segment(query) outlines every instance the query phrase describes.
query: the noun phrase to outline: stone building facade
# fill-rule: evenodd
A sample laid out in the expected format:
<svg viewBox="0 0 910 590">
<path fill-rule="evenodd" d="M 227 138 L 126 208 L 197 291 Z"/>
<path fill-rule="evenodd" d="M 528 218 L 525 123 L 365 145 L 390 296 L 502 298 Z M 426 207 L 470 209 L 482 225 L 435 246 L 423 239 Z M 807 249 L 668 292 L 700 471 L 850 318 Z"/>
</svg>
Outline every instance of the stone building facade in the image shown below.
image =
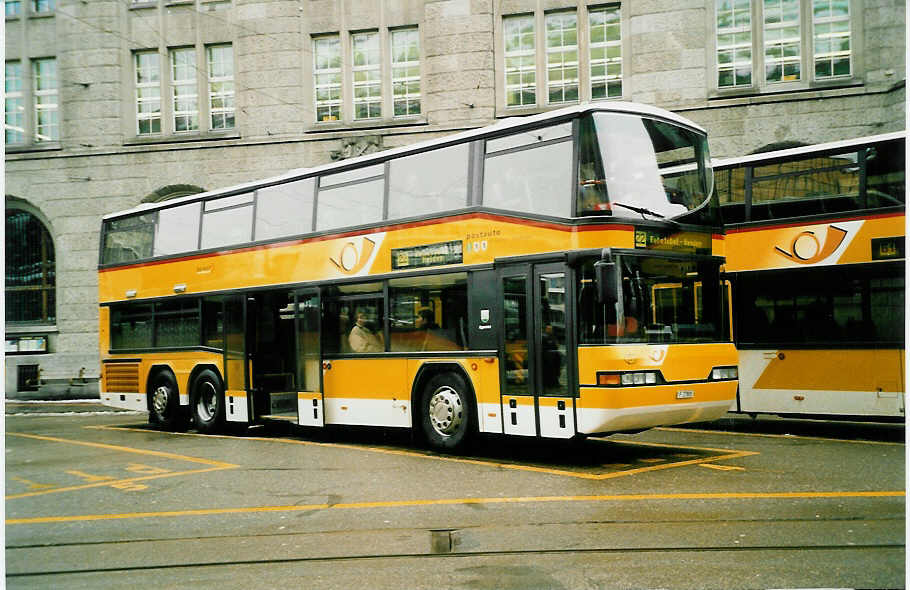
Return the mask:
<svg viewBox="0 0 910 590">
<path fill-rule="evenodd" d="M 905 1 L 899 0 L 634 0 L 615 2 L 571 0 L 6 0 L 6 125 L 5 186 L 7 217 L 6 395 L 94 395 L 97 391 L 97 260 L 101 216 L 137 204 L 240 183 L 375 150 L 385 149 L 577 102 L 624 100 L 648 103 L 680 113 L 708 128 L 713 156 L 732 158 L 781 142 L 819 143 L 905 129 Z M 13 260 L 9 248 L 27 249 L 27 256 Z"/>
</svg>

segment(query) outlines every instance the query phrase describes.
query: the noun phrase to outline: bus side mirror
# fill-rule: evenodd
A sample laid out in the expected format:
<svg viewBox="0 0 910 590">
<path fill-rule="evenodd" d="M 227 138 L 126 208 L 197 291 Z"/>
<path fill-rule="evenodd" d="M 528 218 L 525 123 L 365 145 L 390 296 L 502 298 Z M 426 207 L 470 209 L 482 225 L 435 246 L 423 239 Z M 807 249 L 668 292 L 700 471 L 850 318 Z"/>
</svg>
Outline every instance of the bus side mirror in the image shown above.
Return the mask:
<svg viewBox="0 0 910 590">
<path fill-rule="evenodd" d="M 601 260 L 594 263 L 595 280 L 597 286 L 598 300 L 602 303 L 614 303 L 618 301 L 619 283 L 619 276 L 616 263 Z"/>
</svg>

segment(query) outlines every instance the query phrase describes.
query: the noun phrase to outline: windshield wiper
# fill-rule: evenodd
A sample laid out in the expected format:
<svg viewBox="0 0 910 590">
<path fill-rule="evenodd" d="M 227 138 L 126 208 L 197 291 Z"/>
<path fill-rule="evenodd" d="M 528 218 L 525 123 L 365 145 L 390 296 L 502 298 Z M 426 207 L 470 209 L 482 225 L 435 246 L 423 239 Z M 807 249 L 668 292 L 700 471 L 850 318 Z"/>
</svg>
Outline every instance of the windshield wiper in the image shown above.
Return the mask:
<svg viewBox="0 0 910 590">
<path fill-rule="evenodd" d="M 656 217 L 662 220 L 677 225 L 681 225 L 676 221 L 668 218 L 661 214 L 642 207 L 633 206 L 618 202 L 611 202 L 611 206 L 617 206 L 625 208 L 640 214 L 644 220 L 646 214 Z"/>
</svg>

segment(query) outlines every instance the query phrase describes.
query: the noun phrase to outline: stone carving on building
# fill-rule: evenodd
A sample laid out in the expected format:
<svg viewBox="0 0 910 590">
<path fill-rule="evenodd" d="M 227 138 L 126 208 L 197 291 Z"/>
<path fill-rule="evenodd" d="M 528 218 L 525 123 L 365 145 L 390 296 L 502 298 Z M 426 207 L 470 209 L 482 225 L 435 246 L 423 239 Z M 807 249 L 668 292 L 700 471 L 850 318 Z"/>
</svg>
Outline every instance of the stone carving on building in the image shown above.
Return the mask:
<svg viewBox="0 0 910 590">
<path fill-rule="evenodd" d="M 342 149 L 331 151 L 330 156 L 333 161 L 337 161 L 372 153 L 382 150 L 382 142 L 380 136 L 365 136 L 354 138 L 347 138 L 342 140 Z"/>
</svg>

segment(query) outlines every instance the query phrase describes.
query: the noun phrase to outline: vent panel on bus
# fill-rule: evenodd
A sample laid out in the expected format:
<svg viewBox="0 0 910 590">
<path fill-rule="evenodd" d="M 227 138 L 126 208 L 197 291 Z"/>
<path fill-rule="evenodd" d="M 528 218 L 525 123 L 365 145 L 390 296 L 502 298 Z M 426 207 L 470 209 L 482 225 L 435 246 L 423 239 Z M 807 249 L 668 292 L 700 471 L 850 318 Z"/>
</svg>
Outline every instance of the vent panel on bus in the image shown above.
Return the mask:
<svg viewBox="0 0 910 590">
<path fill-rule="evenodd" d="M 107 392 L 139 392 L 139 363 L 116 363 L 116 364 L 104 364 L 104 374 L 105 388 Z"/>
</svg>

